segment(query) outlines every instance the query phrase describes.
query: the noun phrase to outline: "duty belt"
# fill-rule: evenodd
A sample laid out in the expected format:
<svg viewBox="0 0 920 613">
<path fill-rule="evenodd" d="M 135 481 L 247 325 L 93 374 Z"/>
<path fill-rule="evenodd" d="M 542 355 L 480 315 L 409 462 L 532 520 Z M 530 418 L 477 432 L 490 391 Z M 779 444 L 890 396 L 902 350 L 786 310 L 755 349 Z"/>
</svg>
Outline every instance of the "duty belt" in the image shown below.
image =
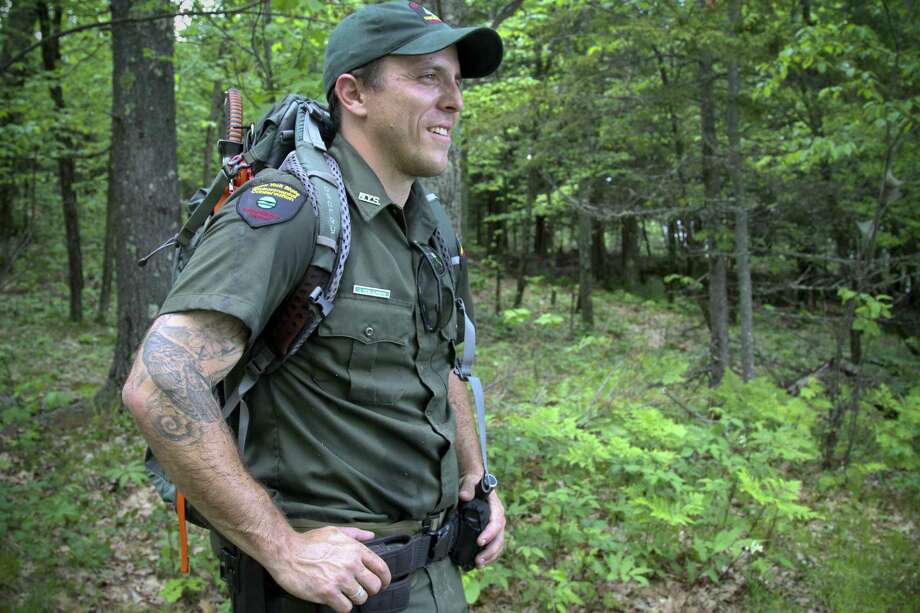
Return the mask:
<svg viewBox="0 0 920 613">
<path fill-rule="evenodd" d="M 415 534 L 398 534 L 377 538 L 363 543 L 386 563 L 390 571 L 392 581 L 386 589 L 372 596 L 362 605 L 354 607 L 353 611 L 365 613 L 396 613 L 405 609 L 409 604 L 412 576 L 417 570 L 448 557 L 457 535 L 459 518 L 456 512 L 451 512 L 437 530 L 424 530 Z M 245 554 L 228 542 L 221 539 L 220 558 L 221 577 L 229 583 L 235 599 L 246 589 L 249 578 L 245 569 L 252 564 L 242 564 Z M 317 604 L 317 612 L 330 613 L 333 609 Z M 292 596 L 284 594 L 284 598 L 304 604 Z"/>
<path fill-rule="evenodd" d="M 364 613 L 394 613 L 404 610 L 409 604 L 412 574 L 419 569 L 448 557 L 456 536 L 458 518 L 456 513 L 452 513 L 444 524 L 436 531 L 418 533 L 414 535 L 397 535 L 375 539 L 364 543 L 387 563 L 391 576 L 391 581 L 387 589 L 369 597 L 363 605 L 357 606 L 352 610 Z M 332 609 L 321 605 L 317 610 L 323 613 L 330 613 Z"/>
</svg>

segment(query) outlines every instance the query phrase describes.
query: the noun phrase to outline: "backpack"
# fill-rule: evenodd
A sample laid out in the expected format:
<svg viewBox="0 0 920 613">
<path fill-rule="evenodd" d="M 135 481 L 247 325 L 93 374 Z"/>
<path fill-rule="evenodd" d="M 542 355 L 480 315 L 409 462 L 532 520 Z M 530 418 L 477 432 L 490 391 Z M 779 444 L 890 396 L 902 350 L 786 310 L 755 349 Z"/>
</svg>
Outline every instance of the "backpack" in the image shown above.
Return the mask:
<svg viewBox="0 0 920 613">
<path fill-rule="evenodd" d="M 235 418 L 238 447 L 241 453 L 245 445 L 249 420 L 246 395 L 263 375 L 275 370 L 300 349 L 326 316 L 331 313 L 350 247 L 350 220 L 347 196 L 337 163 L 326 151 L 335 134 L 328 111 L 314 100 L 291 93 L 276 104 L 243 134 L 240 92 L 231 88 L 224 96 L 228 138 L 218 142 L 223 164 L 208 188 L 200 188 L 185 204 L 188 216 L 180 231 L 138 262 L 141 267 L 156 253 L 170 247 L 175 247 L 172 279 L 174 283 L 193 255 L 213 217 L 232 194 L 264 168 L 276 168 L 289 172 L 298 178 L 305 188 L 318 222 L 318 230 L 314 252 L 303 276 L 271 317 L 265 329 L 215 391 L 221 404 L 224 420 Z M 188 572 L 186 519 L 202 527 L 209 527 L 207 520 L 195 511 L 170 480 L 148 446 L 145 455 L 145 466 L 157 492 L 178 514 L 182 572 Z M 464 260 L 461 246 L 443 207 L 435 194 L 425 193 L 437 221 L 435 235 L 439 250 L 456 284 L 456 272 Z M 475 328 L 466 314 L 462 300 L 457 299 L 457 308 L 464 341 L 463 357 L 458 358 L 455 372 L 472 386 L 481 425 L 484 420 L 481 383 L 471 373 L 475 344 Z M 480 427 L 480 441 L 485 456 L 484 428 Z"/>
</svg>

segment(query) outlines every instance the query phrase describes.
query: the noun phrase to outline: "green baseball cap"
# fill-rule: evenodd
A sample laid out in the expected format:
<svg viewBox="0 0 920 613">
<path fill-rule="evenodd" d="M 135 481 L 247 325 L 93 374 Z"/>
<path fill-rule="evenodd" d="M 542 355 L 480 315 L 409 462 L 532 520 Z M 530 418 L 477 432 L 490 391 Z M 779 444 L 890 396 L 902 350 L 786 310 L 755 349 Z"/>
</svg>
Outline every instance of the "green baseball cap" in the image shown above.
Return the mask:
<svg viewBox="0 0 920 613">
<path fill-rule="evenodd" d="M 501 38 L 495 30 L 485 27 L 453 28 L 417 2 L 392 2 L 366 6 L 342 20 L 331 33 L 326 49 L 323 78 L 327 99 L 331 100 L 333 89 L 338 76 L 387 55 L 421 55 L 435 52 L 456 44 L 462 77 L 475 78 L 487 76 L 497 69 L 502 60 L 503 48 Z"/>
</svg>

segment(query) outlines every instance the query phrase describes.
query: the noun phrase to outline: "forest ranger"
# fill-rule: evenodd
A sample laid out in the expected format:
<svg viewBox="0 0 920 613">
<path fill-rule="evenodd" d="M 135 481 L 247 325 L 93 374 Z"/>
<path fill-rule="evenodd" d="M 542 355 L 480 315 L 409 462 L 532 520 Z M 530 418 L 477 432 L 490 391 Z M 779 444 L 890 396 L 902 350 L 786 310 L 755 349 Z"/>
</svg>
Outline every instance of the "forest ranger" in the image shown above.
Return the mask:
<svg viewBox="0 0 920 613">
<path fill-rule="evenodd" d="M 233 580 L 235 610 L 310 610 L 309 600 L 343 612 L 362 604 L 362 610 L 462 610 L 466 608 L 458 573 L 433 535 L 444 533 L 458 499 L 470 500 L 485 470 L 463 384 L 451 370 L 459 318 L 454 308 L 454 294 L 471 304 L 464 270 L 455 288 L 436 240 L 437 223 L 416 177 L 438 174 L 446 167 L 450 130 L 463 105 L 459 78 L 485 76 L 501 61 L 501 40 L 488 28 L 453 29 L 414 2 L 369 6 L 342 21 L 330 37 L 323 78 L 328 99 L 338 105 L 342 126 L 329 151 L 341 169 L 353 212 L 352 246 L 335 309 L 306 348 L 251 389 L 249 439 L 241 461 L 212 389 L 238 362 L 299 277 L 315 236 L 316 217 L 303 213 L 306 187 L 292 175 L 272 169 L 262 172 L 219 213 L 167 299 L 141 347 L 123 396 L 164 467 L 215 529 Z M 487 495 L 492 518 L 479 537 L 478 566 L 494 561 L 503 547 L 504 511 L 495 491 Z M 394 591 L 396 572 L 366 545 L 375 536 L 389 538 L 380 552 L 392 564 L 388 549 L 431 544 Z M 367 83 L 349 72 L 378 60 L 379 82 Z"/>
</svg>

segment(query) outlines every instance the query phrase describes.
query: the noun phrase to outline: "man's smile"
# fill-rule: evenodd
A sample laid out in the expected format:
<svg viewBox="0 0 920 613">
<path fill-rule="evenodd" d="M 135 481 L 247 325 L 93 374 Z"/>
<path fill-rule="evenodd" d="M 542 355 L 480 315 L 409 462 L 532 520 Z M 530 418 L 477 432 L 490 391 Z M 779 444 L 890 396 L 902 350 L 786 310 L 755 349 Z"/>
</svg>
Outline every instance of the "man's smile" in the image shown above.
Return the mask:
<svg viewBox="0 0 920 613">
<path fill-rule="evenodd" d="M 450 128 L 443 126 L 435 126 L 428 128 L 428 132 L 445 139 L 449 141 L 450 139 Z"/>
</svg>

